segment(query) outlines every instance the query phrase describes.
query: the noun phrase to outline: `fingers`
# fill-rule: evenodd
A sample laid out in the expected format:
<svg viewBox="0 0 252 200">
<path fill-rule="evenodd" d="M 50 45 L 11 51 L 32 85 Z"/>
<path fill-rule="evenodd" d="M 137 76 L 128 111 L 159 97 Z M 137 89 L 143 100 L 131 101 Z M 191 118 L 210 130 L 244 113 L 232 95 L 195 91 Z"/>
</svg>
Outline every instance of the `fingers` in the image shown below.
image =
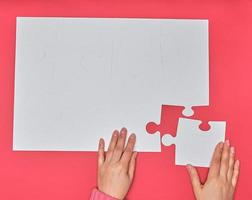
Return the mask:
<svg viewBox="0 0 252 200">
<path fill-rule="evenodd" d="M 197 197 L 201 189 L 201 185 L 200 181 L 196 168 L 192 167 L 194 166 L 188 165 L 187 164 L 187 169 L 190 177 L 193 189 L 195 196 Z"/>
<path fill-rule="evenodd" d="M 118 141 L 118 137 L 119 133 L 117 130 L 115 130 L 112 135 L 111 138 L 110 143 L 108 149 L 108 151 L 106 155 L 106 161 L 110 161 L 112 159 L 114 150 Z"/>
<path fill-rule="evenodd" d="M 104 148 L 105 144 L 104 139 L 101 138 L 99 141 L 98 154 L 98 166 L 101 166 L 104 162 L 105 157 L 104 156 Z"/>
<path fill-rule="evenodd" d="M 234 169 L 235 157 L 235 151 L 234 147 L 232 147 L 230 148 L 229 163 L 229 167 L 227 175 L 227 178 L 230 182 L 231 181 L 233 174 Z"/>
<path fill-rule="evenodd" d="M 135 144 L 136 140 L 136 136 L 135 134 L 131 134 L 129 138 L 125 149 L 122 156 L 121 161 L 123 164 L 128 166 L 129 161 L 131 160 Z"/>
<path fill-rule="evenodd" d="M 126 128 L 122 128 L 120 132 L 118 140 L 116 145 L 114 149 L 113 158 L 112 156 L 112 161 L 115 162 L 119 161 L 121 157 L 124 150 L 125 142 L 126 140 L 127 130 Z"/>
<path fill-rule="evenodd" d="M 235 151 L 234 147 L 230 147 L 230 143 L 227 139 L 223 145 L 223 143 L 219 143 L 216 147 L 213 156 L 209 172 L 209 176 L 208 177 L 214 176 L 218 176 L 218 172 L 220 176 L 221 177 L 230 182 L 233 186 L 234 188 L 236 186 L 239 174 L 239 170 L 240 166 L 239 160 L 235 160 Z"/>
<path fill-rule="evenodd" d="M 229 163 L 230 149 L 230 145 L 229 140 L 226 140 L 224 144 L 221 160 L 220 175 L 223 178 L 227 179 L 227 175 L 229 167 Z"/>
<path fill-rule="evenodd" d="M 232 185 L 235 189 L 237 182 L 239 176 L 240 164 L 239 160 L 236 160 L 234 165 L 234 169 L 232 179 Z"/>
<path fill-rule="evenodd" d="M 208 177 L 212 177 L 220 175 L 219 174 L 221 161 L 221 157 L 223 148 L 223 142 L 221 142 L 217 144 L 214 151 L 211 162 L 210 166 L 209 173 Z"/>
<path fill-rule="evenodd" d="M 116 130 L 115 130 L 112 135 L 108 149 L 108 151 L 113 151 L 117 143 L 118 137 L 119 132 Z"/>
<path fill-rule="evenodd" d="M 133 180 L 134 174 L 135 169 L 136 161 L 137 152 L 134 152 L 131 157 L 129 165 L 129 171 L 128 171 L 131 182 Z"/>
</svg>

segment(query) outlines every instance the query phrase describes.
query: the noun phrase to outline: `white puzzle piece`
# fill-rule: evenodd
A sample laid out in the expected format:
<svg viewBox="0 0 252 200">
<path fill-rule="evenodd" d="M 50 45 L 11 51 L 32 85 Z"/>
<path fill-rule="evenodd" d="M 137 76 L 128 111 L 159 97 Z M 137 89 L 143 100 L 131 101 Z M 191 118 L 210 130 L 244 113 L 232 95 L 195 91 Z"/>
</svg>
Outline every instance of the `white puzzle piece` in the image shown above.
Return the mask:
<svg viewBox="0 0 252 200">
<path fill-rule="evenodd" d="M 210 126 L 210 130 L 206 131 L 203 131 L 199 129 L 201 122 L 200 120 L 195 120 L 184 118 L 179 118 L 176 137 L 171 136 L 170 134 L 166 134 L 162 137 L 162 141 L 163 145 L 168 146 L 175 144 L 175 165 L 185 165 L 190 164 L 196 166 L 205 167 L 209 167 L 212 156 L 214 149 L 217 144 L 225 139 L 225 134 L 226 122 L 222 121 L 212 121 L 208 123 Z"/>
<path fill-rule="evenodd" d="M 137 139 L 136 150 L 141 151 L 159 152 L 161 150 L 159 133 L 152 135 L 146 134 L 145 125 L 151 120 L 160 118 L 160 108 L 162 104 L 180 105 L 190 109 L 191 106 L 209 105 L 208 82 L 208 20 L 135 19 L 63 18 L 39 18 L 19 17 L 17 21 L 16 44 L 15 92 L 14 103 L 14 129 L 13 150 L 43 150 L 96 151 L 99 138 L 103 137 L 108 145 L 112 131 L 117 128 L 126 127 L 131 132 L 136 133 Z"/>
</svg>

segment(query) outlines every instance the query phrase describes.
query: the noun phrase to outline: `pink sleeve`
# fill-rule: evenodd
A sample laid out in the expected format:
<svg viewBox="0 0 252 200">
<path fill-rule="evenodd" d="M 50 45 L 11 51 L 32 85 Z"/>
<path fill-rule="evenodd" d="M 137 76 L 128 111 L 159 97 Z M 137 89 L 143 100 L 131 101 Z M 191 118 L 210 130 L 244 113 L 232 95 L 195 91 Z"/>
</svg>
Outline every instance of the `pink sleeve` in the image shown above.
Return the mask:
<svg viewBox="0 0 252 200">
<path fill-rule="evenodd" d="M 98 189 L 94 188 L 92 191 L 92 192 L 90 200 L 118 200 L 114 198 L 109 196 L 104 193 L 99 191 Z"/>
</svg>

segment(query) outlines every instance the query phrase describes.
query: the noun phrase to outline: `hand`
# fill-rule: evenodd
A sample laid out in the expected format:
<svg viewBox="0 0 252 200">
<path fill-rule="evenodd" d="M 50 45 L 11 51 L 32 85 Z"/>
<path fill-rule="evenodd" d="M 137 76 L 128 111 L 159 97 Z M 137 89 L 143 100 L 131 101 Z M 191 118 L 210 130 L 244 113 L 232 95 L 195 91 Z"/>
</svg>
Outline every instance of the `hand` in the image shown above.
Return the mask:
<svg viewBox="0 0 252 200">
<path fill-rule="evenodd" d="M 197 200 L 232 200 L 234 195 L 235 188 L 237 183 L 239 172 L 239 160 L 235 160 L 235 154 L 234 147 L 230 147 L 228 139 L 225 143 L 220 143 L 216 146 L 211 163 L 207 180 L 205 184 L 201 184 L 198 174 L 195 168 L 190 165 L 187 167 L 191 180 L 193 188 L 194 193 Z"/>
<path fill-rule="evenodd" d="M 98 189 L 102 192 L 115 198 L 122 200 L 126 195 L 131 185 L 134 175 L 136 155 L 136 152 L 133 152 L 134 147 L 136 140 L 135 134 L 131 134 L 128 140 L 126 147 L 125 146 L 127 131 L 124 127 L 119 133 L 116 129 L 113 133 L 106 155 L 105 156 L 104 149 L 104 140 L 100 139 L 99 143 L 98 162 Z"/>
</svg>

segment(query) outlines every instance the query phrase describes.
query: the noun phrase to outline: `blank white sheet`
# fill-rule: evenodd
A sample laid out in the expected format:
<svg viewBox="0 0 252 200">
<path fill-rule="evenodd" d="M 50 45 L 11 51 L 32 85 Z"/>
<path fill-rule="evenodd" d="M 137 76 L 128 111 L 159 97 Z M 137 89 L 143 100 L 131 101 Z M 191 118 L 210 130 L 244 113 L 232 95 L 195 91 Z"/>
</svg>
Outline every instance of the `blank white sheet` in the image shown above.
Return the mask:
<svg viewBox="0 0 252 200">
<path fill-rule="evenodd" d="M 136 151 L 158 152 L 161 150 L 159 133 L 152 135 L 146 133 L 146 124 L 150 121 L 160 122 L 161 104 L 188 106 L 208 105 L 209 101 L 208 58 L 208 20 L 150 19 L 84 18 L 51 18 L 17 17 L 16 46 L 15 90 L 14 105 L 14 129 L 13 150 L 74 151 L 96 151 L 99 138 L 103 137 L 108 145 L 112 130 L 124 127 L 137 135 Z"/>
</svg>

